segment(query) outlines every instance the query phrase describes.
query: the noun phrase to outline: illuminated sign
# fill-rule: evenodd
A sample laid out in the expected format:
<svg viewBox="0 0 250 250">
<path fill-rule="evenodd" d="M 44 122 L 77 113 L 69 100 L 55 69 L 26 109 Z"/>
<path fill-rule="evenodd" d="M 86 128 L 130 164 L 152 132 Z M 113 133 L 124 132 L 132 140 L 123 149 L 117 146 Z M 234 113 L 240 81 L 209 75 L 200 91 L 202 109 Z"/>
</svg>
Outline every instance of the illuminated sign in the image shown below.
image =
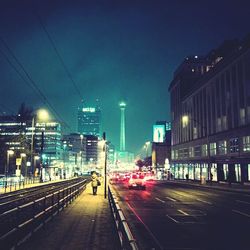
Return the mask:
<svg viewBox="0 0 250 250">
<path fill-rule="evenodd" d="M 154 125 L 153 128 L 153 142 L 160 143 L 164 142 L 165 136 L 165 125 Z"/>
<path fill-rule="evenodd" d="M 88 108 L 83 108 L 82 111 L 85 112 L 91 112 L 92 113 L 96 111 L 96 109 L 95 108 L 87 107 Z"/>
</svg>

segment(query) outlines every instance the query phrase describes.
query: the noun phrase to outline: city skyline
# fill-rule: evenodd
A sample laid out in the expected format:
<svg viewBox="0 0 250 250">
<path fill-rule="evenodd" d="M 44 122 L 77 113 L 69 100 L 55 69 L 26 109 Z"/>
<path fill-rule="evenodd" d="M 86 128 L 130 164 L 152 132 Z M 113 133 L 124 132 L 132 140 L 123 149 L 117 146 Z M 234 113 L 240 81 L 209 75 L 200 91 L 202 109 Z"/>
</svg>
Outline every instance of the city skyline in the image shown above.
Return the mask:
<svg viewBox="0 0 250 250">
<path fill-rule="evenodd" d="M 25 101 L 27 105 L 36 108 L 42 106 L 49 102 L 55 111 L 69 126 L 65 131 L 72 132 L 77 131 L 77 108 L 82 99 L 87 100 L 94 100 L 98 97 L 103 113 L 103 129 L 107 134 L 107 138 L 119 147 L 120 111 L 116 104 L 124 97 L 129 108 L 126 113 L 127 122 L 126 131 L 126 148 L 130 151 L 137 152 L 144 145 L 145 141 L 152 140 L 152 125 L 158 120 L 170 120 L 169 99 L 168 88 L 175 70 L 187 55 L 205 55 L 214 48 L 218 47 L 224 40 L 236 38 L 243 39 L 248 32 L 249 3 L 245 1 L 226 1 L 203 3 L 194 1 L 187 3 L 167 3 L 161 0 L 156 3 L 148 1 L 128 1 L 121 3 L 114 1 L 76 1 L 72 3 L 65 1 L 51 1 L 35 2 L 3 1 L 0 18 L 0 56 L 1 94 L 0 111 L 10 113 L 17 111 L 21 103 Z"/>
</svg>

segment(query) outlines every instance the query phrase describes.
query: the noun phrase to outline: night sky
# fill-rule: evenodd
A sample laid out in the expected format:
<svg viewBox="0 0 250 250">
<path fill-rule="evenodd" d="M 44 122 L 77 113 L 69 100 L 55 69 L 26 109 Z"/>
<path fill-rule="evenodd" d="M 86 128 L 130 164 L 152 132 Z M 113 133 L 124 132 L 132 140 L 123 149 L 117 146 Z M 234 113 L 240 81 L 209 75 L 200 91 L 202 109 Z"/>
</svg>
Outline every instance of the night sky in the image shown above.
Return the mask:
<svg viewBox="0 0 250 250">
<path fill-rule="evenodd" d="M 57 114 L 69 127 L 63 128 L 67 132 L 74 132 L 77 128 L 77 109 L 82 99 L 88 104 L 95 104 L 95 100 L 99 98 L 103 119 L 103 130 L 107 132 L 107 137 L 119 148 L 119 128 L 120 116 L 118 104 L 121 99 L 127 101 L 126 120 L 126 142 L 128 150 L 137 153 L 146 141 L 152 140 L 152 125 L 158 120 L 170 120 L 169 98 L 168 87 L 174 71 L 187 55 L 206 55 L 210 50 L 219 46 L 225 39 L 242 38 L 250 31 L 250 1 L 219 0 L 215 1 L 189 0 L 177 1 L 159 0 L 145 1 L 111 0 L 101 1 L 64 1 L 50 0 L 32 1 L 10 0 L 6 1 L 0 0 L 0 80 L 1 84 L 0 101 L 0 112 L 15 113 L 22 102 L 34 108 L 45 107 L 44 101 L 48 101 Z M 33 89 L 34 83 L 39 90 Z M 29 81 L 28 76 L 32 79 L 33 83 Z M 37 95 L 37 90 L 43 95 Z M 25 69 L 26 73 L 22 70 L 21 66 Z"/>
</svg>

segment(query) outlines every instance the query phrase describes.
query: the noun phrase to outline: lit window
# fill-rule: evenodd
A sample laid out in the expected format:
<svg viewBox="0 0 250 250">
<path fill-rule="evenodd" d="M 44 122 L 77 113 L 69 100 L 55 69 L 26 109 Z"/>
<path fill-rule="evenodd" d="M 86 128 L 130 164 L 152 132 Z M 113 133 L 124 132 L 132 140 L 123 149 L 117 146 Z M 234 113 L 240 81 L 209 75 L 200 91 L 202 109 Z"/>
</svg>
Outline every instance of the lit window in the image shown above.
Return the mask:
<svg viewBox="0 0 250 250">
<path fill-rule="evenodd" d="M 214 142 L 215 143 L 210 143 L 210 155 L 212 156 L 216 155 L 216 143 Z"/>
<path fill-rule="evenodd" d="M 194 147 L 190 147 L 189 150 L 189 157 L 194 157 Z"/>
<path fill-rule="evenodd" d="M 249 152 L 250 150 L 250 136 L 247 136 L 243 137 L 243 152 Z"/>
<path fill-rule="evenodd" d="M 227 142 L 225 141 L 219 141 L 218 144 L 218 154 L 221 155 L 227 154 Z"/>
<path fill-rule="evenodd" d="M 239 139 L 237 138 L 232 138 L 232 140 L 231 138 L 229 142 L 230 148 L 230 153 L 234 153 L 239 152 Z"/>
<path fill-rule="evenodd" d="M 245 125 L 245 117 L 246 119 L 245 109 L 243 108 L 241 109 L 240 110 L 240 125 Z"/>
<path fill-rule="evenodd" d="M 203 144 L 202 147 L 202 156 L 207 156 L 207 144 Z"/>
</svg>

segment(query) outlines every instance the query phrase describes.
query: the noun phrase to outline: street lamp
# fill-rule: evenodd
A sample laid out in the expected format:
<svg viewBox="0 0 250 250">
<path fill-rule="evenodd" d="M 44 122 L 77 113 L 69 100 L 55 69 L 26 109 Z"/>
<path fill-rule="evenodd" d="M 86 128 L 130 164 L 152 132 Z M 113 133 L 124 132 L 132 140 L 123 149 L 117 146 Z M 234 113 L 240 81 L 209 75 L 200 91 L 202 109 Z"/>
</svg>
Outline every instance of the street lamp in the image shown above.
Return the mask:
<svg viewBox="0 0 250 250">
<path fill-rule="evenodd" d="M 211 175 L 210 170 L 211 170 L 210 161 L 210 150 L 209 139 L 208 130 L 207 126 L 204 126 L 201 124 L 196 120 L 192 118 L 188 118 L 190 117 L 187 115 L 183 115 L 182 118 L 182 126 L 183 128 L 187 127 L 189 123 L 189 119 L 193 121 L 199 125 L 200 127 L 206 131 L 206 137 L 207 151 L 207 155 L 206 153 L 208 161 L 207 163 L 208 167 L 208 178 L 209 182 L 211 179 Z"/>
<path fill-rule="evenodd" d="M 146 149 L 146 159 L 148 156 L 148 148 L 150 144 L 150 141 L 146 141 L 148 142 L 145 142 L 144 148 Z"/>
<path fill-rule="evenodd" d="M 14 153 L 14 151 L 12 150 L 7 150 L 7 162 L 5 174 L 6 176 L 9 170 L 9 157 L 13 155 Z"/>
<path fill-rule="evenodd" d="M 7 183 L 7 176 L 9 169 L 9 157 L 13 155 L 14 155 L 14 151 L 12 150 L 7 150 L 7 162 L 5 168 L 5 191 L 6 193 Z"/>
<path fill-rule="evenodd" d="M 34 167 L 34 162 L 33 158 L 34 150 L 34 137 L 35 123 L 36 121 L 45 122 L 49 119 L 49 114 L 47 110 L 43 109 L 40 109 L 36 111 L 35 114 L 32 119 L 32 124 L 31 141 L 31 167 L 33 176 L 35 174 Z M 42 131 L 41 138 L 41 155 L 42 156 L 44 144 L 44 131 Z M 41 161 L 40 176 L 40 182 L 42 179 L 42 157 L 41 157 Z"/>
<path fill-rule="evenodd" d="M 82 158 L 83 150 L 83 140 L 84 136 L 82 134 L 80 135 L 81 145 L 80 153 L 81 159 L 81 173 L 83 173 L 83 165 L 82 167 L 83 161 L 83 156 Z"/>
<path fill-rule="evenodd" d="M 104 157 L 105 157 L 104 160 L 104 197 L 106 200 L 107 194 L 107 147 L 106 138 L 106 134 L 104 131 L 103 134 L 104 147 L 103 149 L 105 154 Z"/>
<path fill-rule="evenodd" d="M 22 153 L 20 154 L 21 158 L 21 167 L 20 172 L 22 168 L 22 162 L 24 157 L 25 159 L 26 155 L 25 153 Z M 25 171 L 25 178 L 27 175 L 27 166 L 25 161 L 25 167 L 24 165 L 25 169 L 24 167 Z M 20 177 L 21 179 L 21 174 Z"/>
</svg>

